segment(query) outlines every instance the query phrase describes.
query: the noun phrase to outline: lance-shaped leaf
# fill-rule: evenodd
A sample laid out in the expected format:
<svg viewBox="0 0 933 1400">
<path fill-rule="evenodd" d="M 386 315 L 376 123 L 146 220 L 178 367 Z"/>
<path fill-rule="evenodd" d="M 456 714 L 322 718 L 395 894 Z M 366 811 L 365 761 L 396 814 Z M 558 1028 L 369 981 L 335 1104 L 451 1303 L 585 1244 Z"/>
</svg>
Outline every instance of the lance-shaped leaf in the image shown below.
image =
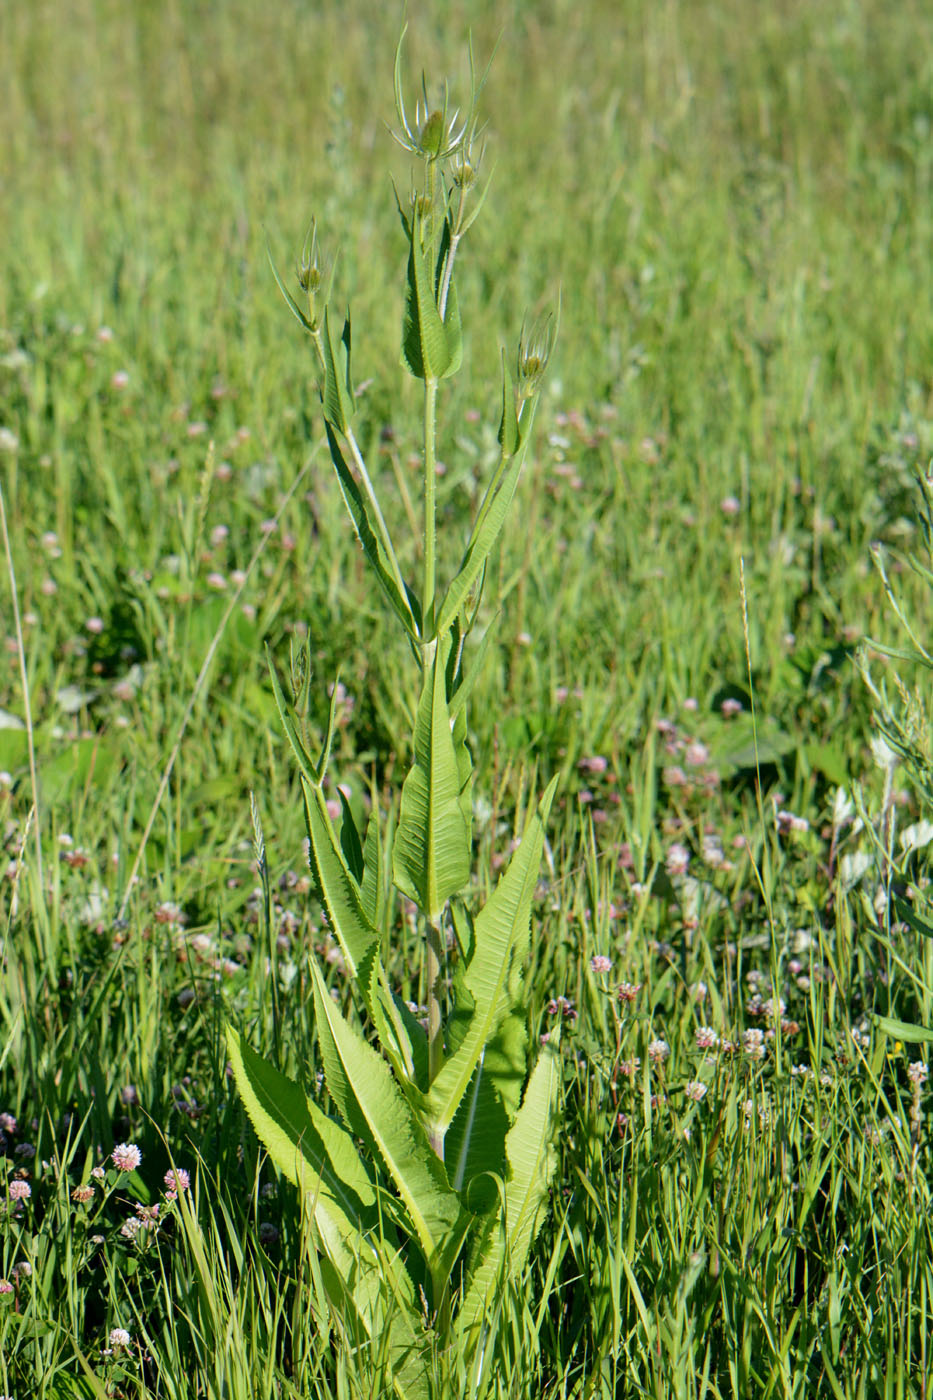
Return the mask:
<svg viewBox="0 0 933 1400">
<path fill-rule="evenodd" d="M 425 380 L 438 380 L 448 372 L 452 359 L 447 330 L 438 310 L 433 272 L 428 252 L 423 246 L 424 222 L 419 215 L 409 221 L 409 257 L 402 344 L 402 360 L 413 376 Z"/>
<path fill-rule="evenodd" d="M 342 815 L 340 834 L 340 845 L 347 867 L 357 886 L 361 886 L 364 874 L 364 863 L 362 845 L 360 838 L 348 799 L 341 787 L 337 789 Z"/>
<path fill-rule="evenodd" d="M 253 1051 L 233 1027 L 226 1026 L 227 1049 L 237 1087 L 256 1132 L 278 1170 L 296 1186 L 317 1192 L 321 1210 L 337 1209 L 345 1220 L 352 1222 L 354 1235 L 366 1235 L 378 1227 L 379 1219 L 374 1182 L 349 1133 L 325 1115 L 315 1102 L 304 1095 L 298 1085 Z"/>
<path fill-rule="evenodd" d="M 462 325 L 456 284 L 452 279 L 448 289 L 448 298 L 443 322 L 446 335 L 449 362 L 441 377 L 446 378 L 453 376 L 460 368 L 462 361 L 463 346 Z"/>
<path fill-rule="evenodd" d="M 498 621 L 498 615 L 495 615 L 480 638 L 479 644 L 468 671 L 461 668 L 458 687 L 451 693 L 449 704 L 451 717 L 455 719 L 468 700 L 482 671 L 483 664 Z"/>
<path fill-rule="evenodd" d="M 512 457 L 503 456 L 484 499 L 459 570 L 449 587 L 437 616 L 436 629 L 438 636 L 449 628 L 462 609 L 501 532 L 516 491 L 524 459 L 524 452 L 520 451 Z"/>
<path fill-rule="evenodd" d="M 266 241 L 267 255 L 274 278 L 279 289 L 289 308 L 296 319 L 309 333 L 313 333 L 314 328 L 285 286 L 274 262 L 269 241 L 267 236 Z"/>
<path fill-rule="evenodd" d="M 325 1256 L 324 1276 L 330 1302 L 349 1334 L 368 1337 L 374 1349 L 384 1343 L 388 1332 L 388 1357 L 398 1400 L 428 1400 L 426 1364 L 416 1331 L 419 1309 L 412 1280 L 403 1266 L 390 1227 L 378 1205 L 375 1184 L 350 1135 L 304 1095 L 297 1085 L 252 1051 L 233 1028 L 226 1027 L 228 1053 L 239 1092 L 257 1134 L 277 1168 L 303 1192 L 310 1207 L 317 1242 Z"/>
<path fill-rule="evenodd" d="M 381 932 L 384 926 L 387 901 L 387 892 L 385 882 L 384 850 L 378 812 L 378 803 L 374 793 L 363 849 L 364 870 L 360 888 L 360 895 L 364 911 L 370 924 Z"/>
<path fill-rule="evenodd" d="M 311 866 L 327 913 L 329 925 L 337 938 L 350 976 L 356 978 L 360 966 L 371 948 L 378 943 L 378 933 L 365 914 L 358 885 L 351 874 L 330 820 L 322 790 L 302 779 Z"/>
<path fill-rule="evenodd" d="M 404 1003 L 391 992 L 379 955 L 378 945 L 373 944 L 360 968 L 359 983 L 367 1010 L 375 1027 L 380 1046 L 392 1064 L 397 1080 L 415 1111 L 421 1116 L 424 1109 L 422 1086 L 425 1082 L 425 1073 L 427 1046 L 425 1034 L 409 1013 L 407 1017 L 403 1014 Z M 420 1036 L 412 1036 L 412 1025 L 421 1032 Z"/>
<path fill-rule="evenodd" d="M 557 781 L 555 775 L 493 895 L 474 920 L 474 953 L 463 978 L 473 1006 L 459 1047 L 442 1065 L 428 1093 L 428 1111 L 433 1132 L 445 1135 L 458 1109 L 484 1049 L 514 1005 L 515 978 L 526 954 L 529 940 L 531 904 L 538 875 L 547 820 Z"/>
<path fill-rule="evenodd" d="M 355 412 L 355 398 L 352 386 L 350 365 L 351 335 L 349 313 L 346 318 L 340 340 L 335 343 L 329 320 L 329 311 L 325 308 L 322 341 L 325 374 L 322 397 L 325 420 L 337 431 L 345 434 Z"/>
<path fill-rule="evenodd" d="M 327 728 L 320 760 L 316 766 L 304 746 L 281 686 L 270 649 L 267 644 L 266 655 L 276 704 L 285 733 L 302 773 L 309 782 L 316 784 L 322 782 L 329 760 L 335 726 L 338 701 L 338 688 L 336 683 L 332 689 Z"/>
<path fill-rule="evenodd" d="M 482 1053 L 467 1090 L 445 1139 L 445 1159 L 450 1180 L 471 1210 L 485 1212 L 495 1200 L 495 1176 L 502 1176 L 505 1170 L 505 1139 L 518 1111 L 527 1068 L 527 1031 L 524 1014 L 509 1012 Z"/>
<path fill-rule="evenodd" d="M 329 994 L 317 964 L 312 957 L 311 964 L 317 1030 L 328 1090 L 347 1124 L 383 1162 L 398 1193 L 433 1278 L 446 1278 L 461 1246 L 471 1219 L 450 1187 L 443 1164 L 431 1149 L 423 1128 L 395 1080 L 387 1063 L 346 1020 Z"/>
<path fill-rule="evenodd" d="M 505 456 L 510 457 L 516 453 L 520 440 L 519 426 L 516 409 L 514 388 L 503 350 L 502 355 L 502 411 L 498 433 L 498 438 Z"/>
<path fill-rule="evenodd" d="M 325 423 L 331 457 L 337 473 L 342 493 L 356 533 L 369 562 L 394 609 L 411 637 L 417 640 L 418 625 L 410 591 L 406 584 L 404 596 L 395 578 L 388 555 L 381 541 L 372 528 L 363 496 L 344 459 L 333 428 L 329 422 Z"/>
<path fill-rule="evenodd" d="M 548 1190 L 557 1162 L 555 1131 L 561 1078 L 560 1059 L 554 1040 L 544 1046 L 530 1078 L 518 1114 L 505 1142 L 508 1171 L 504 1192 L 504 1219 L 496 1213 L 477 1240 L 473 1253 L 471 1273 L 459 1314 L 467 1332 L 473 1331 L 473 1345 L 478 1339 L 486 1308 L 504 1283 L 517 1280 L 525 1266 L 529 1251 L 546 1212 Z"/>
<path fill-rule="evenodd" d="M 470 874 L 471 839 L 470 828 L 464 812 L 462 770 L 464 746 L 459 757 L 452 734 L 446 690 L 445 668 L 450 638 L 439 639 L 432 664 L 426 671 L 415 724 L 413 765 L 403 785 L 398 832 L 394 843 L 393 878 L 401 892 L 416 902 L 431 921 L 436 922 L 447 900 L 467 884 Z"/>
</svg>

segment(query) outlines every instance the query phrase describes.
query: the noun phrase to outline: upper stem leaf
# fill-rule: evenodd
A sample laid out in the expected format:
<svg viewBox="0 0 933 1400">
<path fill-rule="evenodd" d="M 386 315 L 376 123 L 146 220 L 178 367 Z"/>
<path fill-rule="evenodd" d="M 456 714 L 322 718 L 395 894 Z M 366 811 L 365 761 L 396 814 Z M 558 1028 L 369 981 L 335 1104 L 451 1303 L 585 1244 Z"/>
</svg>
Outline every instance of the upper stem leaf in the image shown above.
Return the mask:
<svg viewBox="0 0 933 1400">
<path fill-rule="evenodd" d="M 416 902 L 432 923 L 436 923 L 448 899 L 465 887 L 470 878 L 471 826 L 468 794 L 472 771 L 462 732 L 454 740 L 447 697 L 445 670 L 450 638 L 439 640 L 431 666 L 426 670 L 414 733 L 414 763 L 403 785 L 398 832 L 394 843 L 393 878 L 400 891 Z"/>
</svg>

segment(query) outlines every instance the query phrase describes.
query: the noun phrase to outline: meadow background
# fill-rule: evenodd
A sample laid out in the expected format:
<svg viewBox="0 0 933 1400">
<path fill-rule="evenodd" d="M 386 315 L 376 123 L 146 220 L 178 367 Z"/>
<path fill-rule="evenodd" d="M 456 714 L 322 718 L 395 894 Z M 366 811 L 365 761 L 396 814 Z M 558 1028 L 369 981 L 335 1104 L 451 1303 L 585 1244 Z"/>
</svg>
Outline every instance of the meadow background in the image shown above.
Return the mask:
<svg viewBox="0 0 933 1400">
<path fill-rule="evenodd" d="M 923 639 L 930 611 L 920 487 L 933 447 L 933 13 L 918 1 L 677 0 L 493 5 L 410 5 L 405 74 L 462 83 L 468 30 L 481 65 L 499 44 L 482 99 L 494 185 L 463 252 L 464 371 L 442 391 L 441 568 L 454 566 L 496 449 L 499 348 L 562 287 L 562 326 L 514 518 L 488 580 L 483 610 L 498 627 L 471 710 L 479 880 L 487 884 L 546 779 L 561 774 L 536 916 L 532 978 L 536 1033 L 563 1011 L 566 1109 L 558 1180 L 525 1295 L 508 1300 L 494 1359 L 499 1393 L 511 1396 L 928 1396 L 933 1314 L 925 1066 L 933 984 L 927 854 L 931 775 L 923 668 L 859 644 L 905 644 L 873 552 Z M 338 252 L 335 305 L 352 300 L 361 414 L 398 538 L 411 513 L 419 395 L 397 364 L 405 259 L 390 180 L 407 184 L 405 157 L 392 141 L 392 62 L 402 15 L 374 4 L 34 2 L 0 12 L 0 465 L 23 642 L 4 565 L 0 824 L 5 844 L 0 991 L 0 1392 L 14 1396 L 377 1396 L 376 1374 L 315 1319 L 299 1202 L 263 1159 L 226 1072 L 221 1027 L 229 1017 L 309 1087 L 317 1072 L 304 949 L 328 946 L 304 862 L 300 791 L 271 697 L 262 644 L 286 667 L 291 640 L 310 637 L 320 723 L 338 667 L 344 688 L 335 768 L 360 813 L 373 790 L 388 811 L 405 770 L 415 680 L 352 542 L 325 451 L 311 353 L 272 282 L 265 243 L 288 278 L 313 213 L 324 248 Z M 398 911 L 398 987 L 421 1001 L 410 929 Z M 29 770 L 23 673 L 36 735 L 39 815 Z M 269 875 L 258 879 L 249 793 L 262 818 Z M 117 1143 L 139 1145 L 140 1165 L 118 1175 L 109 1154 Z M 186 1170 L 190 1188 L 167 1201 L 164 1175 Z M 168 784 L 159 785 L 193 699 Z"/>
</svg>

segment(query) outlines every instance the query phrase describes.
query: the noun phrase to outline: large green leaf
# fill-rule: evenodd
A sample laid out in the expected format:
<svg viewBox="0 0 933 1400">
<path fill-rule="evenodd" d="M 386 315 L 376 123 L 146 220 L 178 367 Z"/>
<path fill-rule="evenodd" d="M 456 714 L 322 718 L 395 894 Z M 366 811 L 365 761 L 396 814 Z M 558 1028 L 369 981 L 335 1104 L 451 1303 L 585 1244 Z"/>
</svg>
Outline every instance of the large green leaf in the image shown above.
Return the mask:
<svg viewBox="0 0 933 1400">
<path fill-rule="evenodd" d="M 424 1353 L 416 1330 L 419 1308 L 412 1281 L 401 1262 L 397 1245 L 377 1198 L 375 1184 L 349 1133 L 320 1110 L 293 1082 L 253 1052 L 233 1028 L 226 1027 L 228 1053 L 239 1092 L 259 1138 L 278 1169 L 304 1193 L 314 1225 L 316 1239 L 328 1265 L 322 1269 L 332 1307 L 350 1335 L 366 1337 L 374 1350 L 384 1346 L 388 1332 L 388 1358 L 398 1400 L 427 1400 L 428 1388 Z"/>
<path fill-rule="evenodd" d="M 311 784 L 302 776 L 302 783 L 312 867 L 327 914 L 330 927 L 338 940 L 350 977 L 356 977 L 360 965 L 371 948 L 378 943 L 378 932 L 368 919 L 364 910 L 359 888 L 350 871 L 329 817 L 321 788 Z"/>
<path fill-rule="evenodd" d="M 382 1058 L 346 1020 L 329 994 L 317 964 L 312 957 L 311 966 L 317 1030 L 328 1090 L 349 1128 L 382 1160 L 400 1197 L 433 1278 L 445 1277 L 459 1252 L 470 1220 L 448 1182 L 443 1164 L 432 1150 L 422 1126 Z"/>
<path fill-rule="evenodd" d="M 432 664 L 427 670 L 415 724 L 413 765 L 403 785 L 398 832 L 394 844 L 393 879 L 401 892 L 416 902 L 431 921 L 436 923 L 447 900 L 467 885 L 470 876 L 471 830 L 463 808 L 462 753 L 458 756 L 452 733 L 446 692 L 445 667 L 450 644 L 449 635 L 439 639 Z"/>
<path fill-rule="evenodd" d="M 546 1212 L 548 1190 L 557 1162 L 555 1134 L 561 1077 L 560 1056 L 554 1039 L 545 1045 L 531 1074 L 518 1115 L 505 1141 L 508 1171 L 504 1192 L 504 1217 L 495 1214 L 476 1241 L 471 1264 L 471 1273 L 459 1317 L 475 1345 L 486 1310 L 498 1289 L 520 1278 L 531 1246 Z"/>
<path fill-rule="evenodd" d="M 298 1085 L 253 1051 L 233 1027 L 226 1026 L 227 1049 L 237 1086 L 255 1130 L 277 1168 L 295 1185 L 317 1193 L 322 1211 L 334 1206 L 346 1220 L 353 1222 L 354 1235 L 377 1229 L 379 1221 L 375 1187 L 369 1171 L 360 1158 L 350 1134 L 323 1113 L 313 1100 L 306 1097 Z"/>
<path fill-rule="evenodd" d="M 418 626 L 410 592 L 406 587 L 404 596 L 395 579 L 387 551 L 371 526 L 367 509 L 363 496 L 344 459 L 332 425 L 325 421 L 325 428 L 332 460 L 337 474 L 342 493 L 358 539 L 391 605 L 412 638 L 417 639 Z"/>
<path fill-rule="evenodd" d="M 425 380 L 438 380 L 449 371 L 453 358 L 446 328 L 439 312 L 436 300 L 435 284 L 428 252 L 423 245 L 424 219 L 416 213 L 408 225 L 410 237 L 408 270 L 402 344 L 402 360 L 413 376 Z"/>
<path fill-rule="evenodd" d="M 428 1107 L 432 1132 L 445 1134 L 459 1108 L 483 1051 L 516 1002 L 517 983 L 528 948 L 532 899 L 538 876 L 547 820 L 558 779 L 554 777 L 493 895 L 474 920 L 474 952 L 463 978 L 472 1006 L 466 1011 L 467 1025 L 457 1050 L 443 1063 L 428 1093 Z M 457 1008 L 452 1019 L 455 1023 L 463 1013 Z M 454 1031 L 459 1040 L 460 1028 Z"/>
</svg>

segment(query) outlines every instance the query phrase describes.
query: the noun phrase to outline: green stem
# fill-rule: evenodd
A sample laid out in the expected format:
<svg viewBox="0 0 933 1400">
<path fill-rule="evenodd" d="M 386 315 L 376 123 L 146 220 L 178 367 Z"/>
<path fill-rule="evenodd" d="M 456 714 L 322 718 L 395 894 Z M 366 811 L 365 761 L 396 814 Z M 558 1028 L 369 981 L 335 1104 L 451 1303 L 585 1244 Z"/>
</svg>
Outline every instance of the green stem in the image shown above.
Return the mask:
<svg viewBox="0 0 933 1400">
<path fill-rule="evenodd" d="M 424 573 L 422 623 L 422 637 L 427 638 L 433 634 L 436 579 L 436 404 L 438 384 L 436 379 L 428 377 L 425 381 L 424 412 Z M 424 657 L 425 669 L 433 657 L 433 649 L 426 647 Z"/>
<path fill-rule="evenodd" d="M 440 1069 L 443 1055 L 442 1038 L 442 1024 L 439 988 L 441 976 L 443 951 L 441 929 L 430 920 L 426 919 L 426 972 L 428 1015 L 428 1081 L 432 1084 Z M 444 1134 L 431 1134 L 432 1147 L 442 1161 L 444 1154 Z"/>
</svg>

